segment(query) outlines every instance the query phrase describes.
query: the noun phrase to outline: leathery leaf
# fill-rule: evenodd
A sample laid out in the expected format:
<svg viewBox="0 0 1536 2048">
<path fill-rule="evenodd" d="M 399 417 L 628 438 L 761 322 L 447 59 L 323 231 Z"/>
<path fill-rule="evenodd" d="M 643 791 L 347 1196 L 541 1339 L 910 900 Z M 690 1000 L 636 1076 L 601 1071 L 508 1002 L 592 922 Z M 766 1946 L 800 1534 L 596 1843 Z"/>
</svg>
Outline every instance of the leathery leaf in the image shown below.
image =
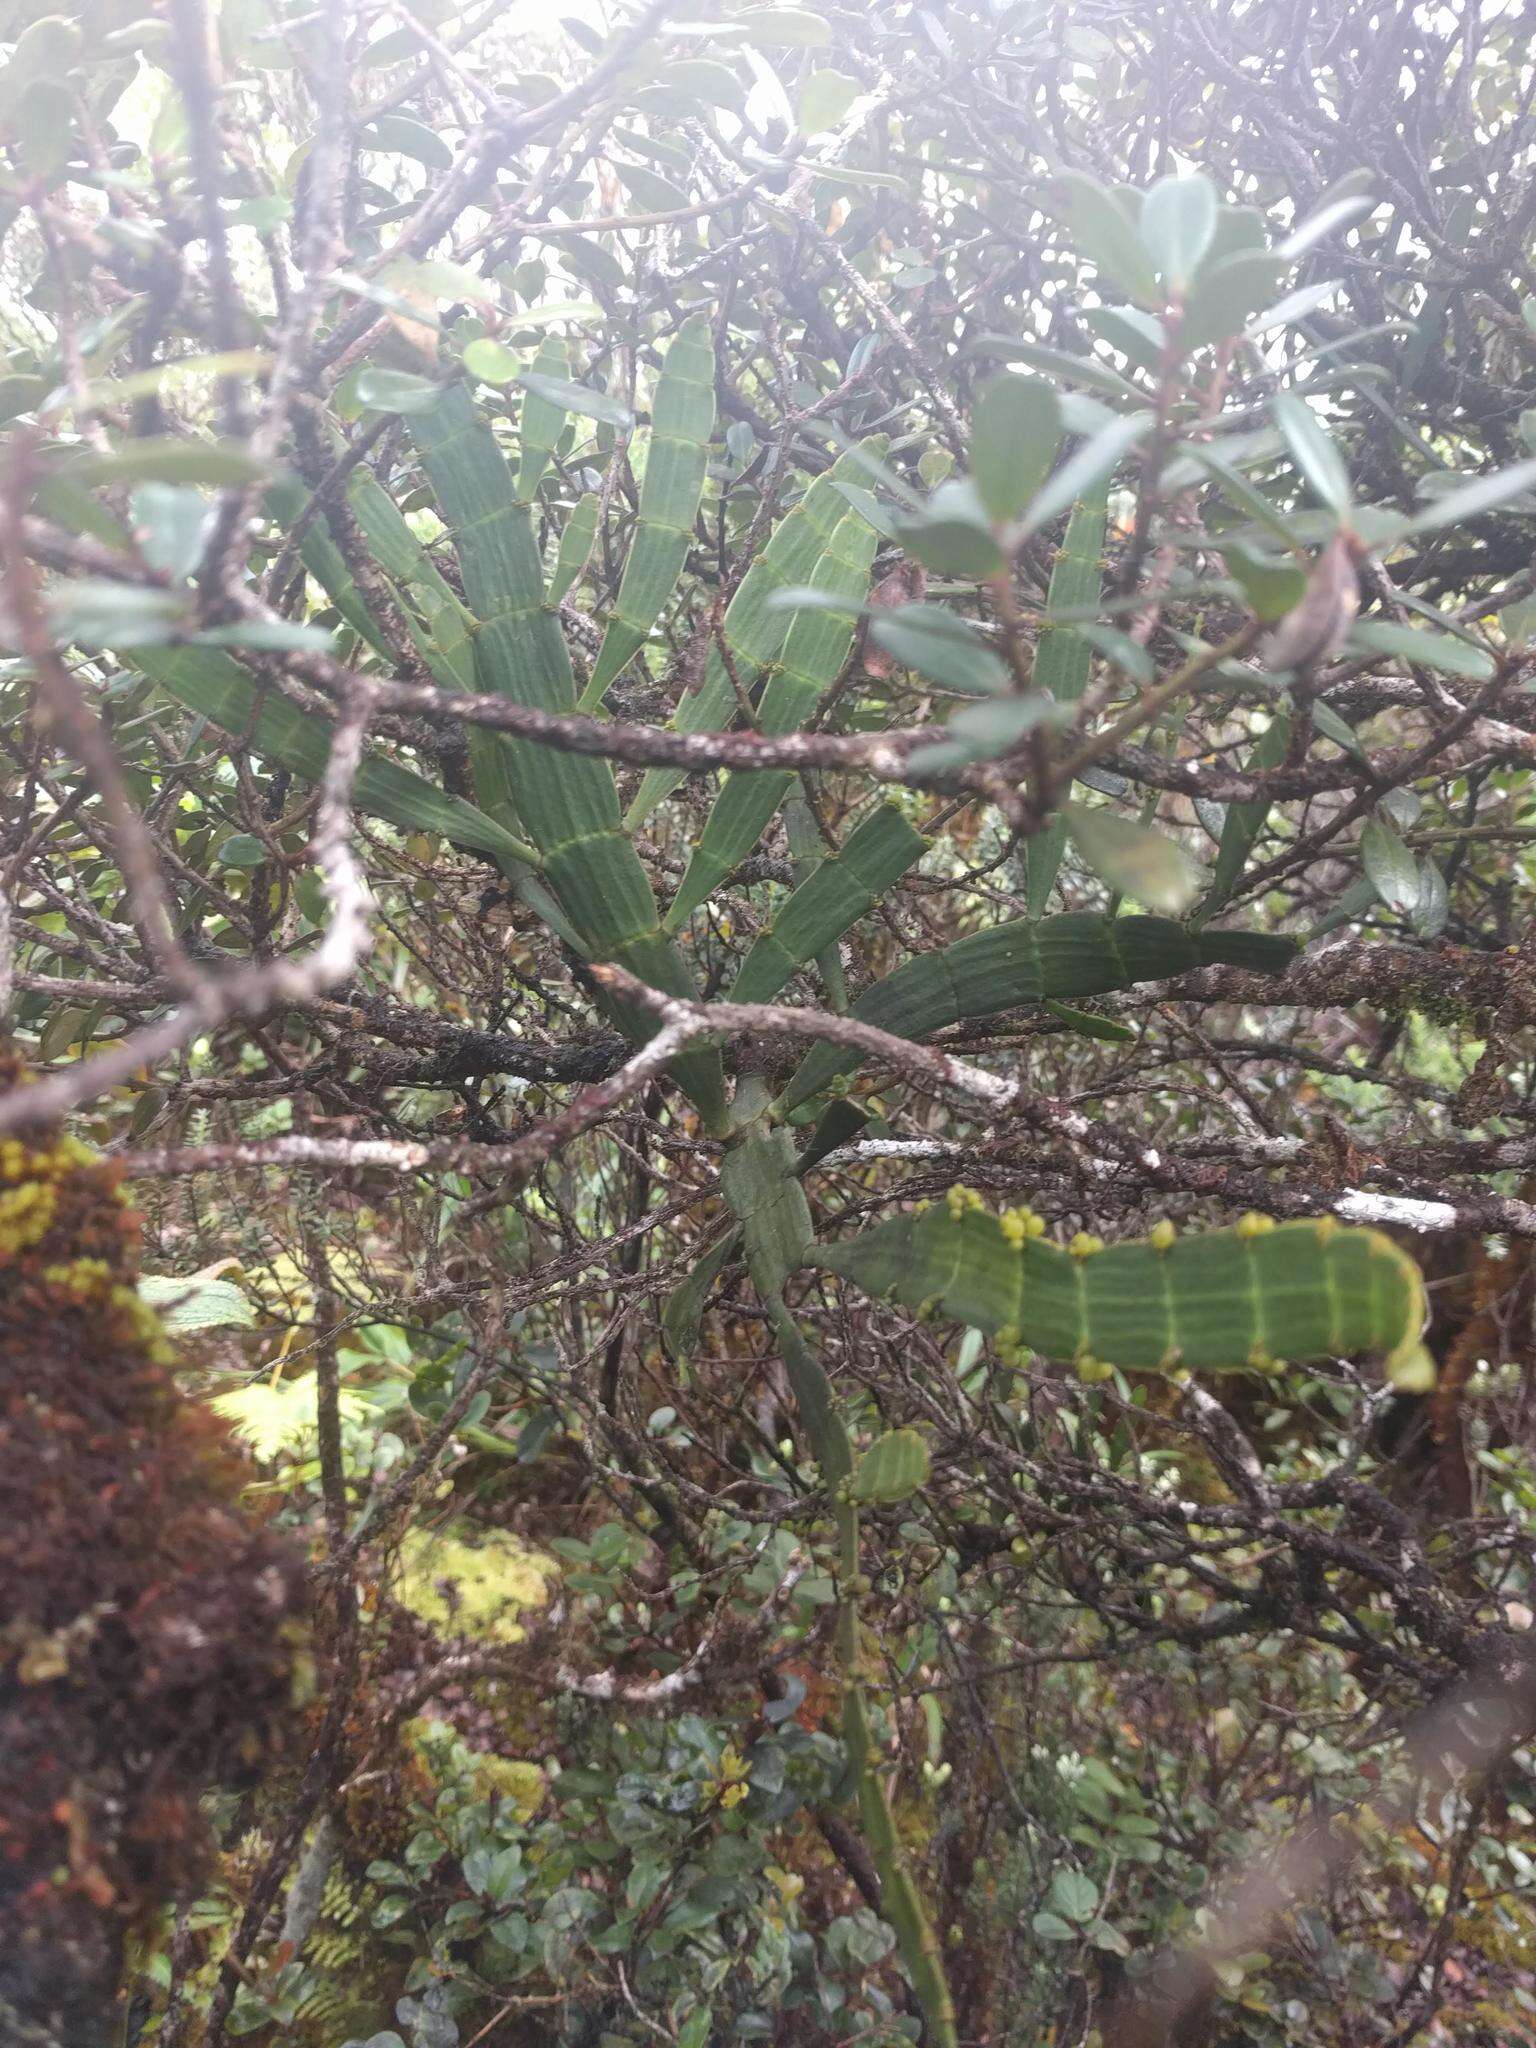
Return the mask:
<svg viewBox="0 0 1536 2048">
<path fill-rule="evenodd" d="M 888 1505 L 903 1501 L 926 1484 L 930 1473 L 930 1458 L 925 1439 L 913 1428 L 903 1427 L 882 1433 L 859 1456 L 851 1480 L 851 1497 L 857 1505 Z"/>
</svg>

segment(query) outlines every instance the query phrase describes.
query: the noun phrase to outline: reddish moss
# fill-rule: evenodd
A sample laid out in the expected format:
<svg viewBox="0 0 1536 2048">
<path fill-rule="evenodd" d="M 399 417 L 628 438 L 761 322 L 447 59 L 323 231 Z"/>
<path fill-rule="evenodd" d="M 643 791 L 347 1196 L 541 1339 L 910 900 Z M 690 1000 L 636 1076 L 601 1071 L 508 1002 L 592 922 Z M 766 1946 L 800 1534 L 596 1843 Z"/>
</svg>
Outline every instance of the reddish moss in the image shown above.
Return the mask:
<svg viewBox="0 0 1536 2048">
<path fill-rule="evenodd" d="M 124 1935 L 196 1874 L 205 1843 L 196 1802 L 205 1786 L 249 1774 L 287 1718 L 292 1651 L 288 1624 L 300 1605 L 301 1563 L 289 1547 L 237 1508 L 244 1473 L 219 1424 L 175 1386 L 172 1348 L 136 1293 L 137 1229 L 111 1169 L 69 1138 L 0 1139 L 0 1734 L 0 2038 L 94 2040 L 116 1993 Z M 13 1063 L 0 1056 L 0 1086 L 19 1078 Z"/>
</svg>

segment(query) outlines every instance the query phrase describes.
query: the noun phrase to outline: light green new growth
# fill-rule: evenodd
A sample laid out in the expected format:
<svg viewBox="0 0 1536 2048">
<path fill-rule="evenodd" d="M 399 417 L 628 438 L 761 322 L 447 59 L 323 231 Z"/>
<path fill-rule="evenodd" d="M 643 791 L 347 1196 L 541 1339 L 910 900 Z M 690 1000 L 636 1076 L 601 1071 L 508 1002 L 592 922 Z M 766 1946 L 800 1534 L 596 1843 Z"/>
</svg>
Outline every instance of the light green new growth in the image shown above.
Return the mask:
<svg viewBox="0 0 1536 2048">
<path fill-rule="evenodd" d="M 1092 496 L 1076 503 L 1049 584 L 1044 627 L 1037 648 L 1033 670 L 1033 684 L 1062 705 L 1080 701 L 1090 676 L 1092 645 L 1074 626 L 1050 622 L 1072 612 L 1085 612 L 1098 602 L 1101 592 L 1108 484 L 1107 479 Z M 1044 914 L 1066 844 L 1065 826 L 1058 816 L 1029 842 L 1026 909 L 1033 918 Z"/>
<path fill-rule="evenodd" d="M 715 360 L 708 315 L 700 314 L 687 319 L 670 345 L 656 390 L 636 528 L 617 597 L 591 677 L 577 708 L 590 713 L 600 706 L 611 684 L 642 646 L 675 587 L 693 540 L 715 418 Z"/>
<path fill-rule="evenodd" d="M 599 499 L 596 493 L 586 493 L 578 501 L 560 534 L 555 565 L 546 601 L 550 610 L 557 610 L 585 569 L 590 558 L 597 532 Z"/>
<path fill-rule="evenodd" d="M 843 1244 L 815 1248 L 813 1263 L 853 1279 L 865 1292 L 914 1305 L 937 1300 L 947 1316 L 1046 1357 L 1076 1362 L 1080 1368 L 1274 1370 L 1283 1359 L 1299 1363 L 1363 1352 L 1383 1352 L 1389 1376 L 1418 1384 L 1424 1361 L 1420 1338 L 1427 1310 L 1423 1281 L 1414 1261 L 1381 1233 L 1324 1219 L 1280 1224 L 1252 1214 L 1230 1229 L 1181 1237 L 1165 1222 L 1144 1239 L 1107 1246 L 1080 1234 L 1066 1250 L 1045 1241 L 1042 1221 L 1025 1207 L 994 1216 L 971 1191 L 956 1187 L 943 1202 L 889 1221 Z"/>
<path fill-rule="evenodd" d="M 520 502 L 530 505 L 557 448 L 569 416 L 563 407 L 529 389 L 523 393 L 518 432 L 519 454 L 516 495 Z M 571 376 L 569 345 L 561 337 L 546 336 L 535 357 L 534 371 L 541 376 L 563 382 Z"/>
<path fill-rule="evenodd" d="M 1147 916 L 1106 917 L 1098 913 L 1068 913 L 1041 921 L 1015 920 L 978 932 L 931 953 L 915 956 L 867 989 L 852 1007 L 853 1017 L 906 1038 L 921 1039 L 950 1024 L 990 1016 L 1019 1006 L 1107 993 L 1207 965 L 1234 964 L 1258 971 L 1281 972 L 1295 953 L 1295 942 L 1282 937 L 1236 931 L 1191 930 L 1169 919 Z M 820 1045 L 805 1058 L 785 1093 L 785 1105 L 793 1107 L 856 1065 L 858 1055 L 833 1045 Z"/>
<path fill-rule="evenodd" d="M 810 580 L 813 589 L 846 603 L 847 611 L 805 608 L 794 613 L 779 663 L 763 690 L 757 717 L 761 731 L 775 737 L 803 728 L 839 674 L 851 646 L 859 609 L 865 598 L 877 539 L 871 526 L 852 511 L 840 521 Z M 664 924 L 675 931 L 753 849 L 795 777 L 793 770 L 745 770 L 727 775 Z"/>
<path fill-rule="evenodd" d="M 741 686 L 750 690 L 783 647 L 790 623 L 789 614 L 768 604 L 775 592 L 806 583 L 849 506 L 835 485 L 860 476 L 856 450 L 847 452 L 810 484 L 801 500 L 779 521 L 762 550 L 751 564 L 727 607 L 721 629 Z M 683 733 L 731 729 L 739 715 L 736 690 L 718 645 L 710 647 L 700 688 L 685 693 L 670 724 Z M 648 770 L 625 816 L 632 833 L 683 778 L 682 770 L 669 767 Z M 863 445 L 874 450 L 884 446 L 879 440 Z"/>
</svg>

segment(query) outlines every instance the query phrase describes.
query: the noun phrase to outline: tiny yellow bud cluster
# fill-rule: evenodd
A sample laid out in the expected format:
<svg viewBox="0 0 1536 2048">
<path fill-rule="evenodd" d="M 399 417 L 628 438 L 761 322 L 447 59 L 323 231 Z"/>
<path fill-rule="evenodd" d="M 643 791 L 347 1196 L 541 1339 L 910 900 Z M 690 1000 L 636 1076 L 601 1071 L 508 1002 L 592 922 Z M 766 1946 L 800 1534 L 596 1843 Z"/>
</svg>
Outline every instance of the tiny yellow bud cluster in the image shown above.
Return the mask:
<svg viewBox="0 0 1536 2048">
<path fill-rule="evenodd" d="M 1072 1257 L 1080 1259 L 1090 1257 L 1104 1250 L 1104 1240 L 1091 1232 L 1079 1231 L 1070 1240 L 1067 1248 Z"/>
<path fill-rule="evenodd" d="M 951 1217 L 958 1221 L 969 1210 L 981 1211 L 985 1206 L 981 1195 L 975 1190 L 956 1182 L 947 1192 L 945 1199 Z"/>
<path fill-rule="evenodd" d="M 999 1224 L 1005 1239 L 1011 1246 L 1020 1247 L 1026 1240 L 1037 1239 L 1045 1234 L 1045 1220 L 1025 1205 L 1002 1210 L 999 1216 Z"/>
<path fill-rule="evenodd" d="M 1154 1225 L 1148 1234 L 1148 1240 L 1154 1250 L 1161 1254 L 1171 1249 L 1177 1238 L 1177 1228 L 1170 1219 L 1162 1218 Z"/>
<path fill-rule="evenodd" d="M 1240 1239 L 1249 1240 L 1267 1233 L 1276 1227 L 1275 1219 L 1258 1212 L 1248 1211 L 1240 1218 L 1234 1227 L 1235 1233 Z"/>
</svg>

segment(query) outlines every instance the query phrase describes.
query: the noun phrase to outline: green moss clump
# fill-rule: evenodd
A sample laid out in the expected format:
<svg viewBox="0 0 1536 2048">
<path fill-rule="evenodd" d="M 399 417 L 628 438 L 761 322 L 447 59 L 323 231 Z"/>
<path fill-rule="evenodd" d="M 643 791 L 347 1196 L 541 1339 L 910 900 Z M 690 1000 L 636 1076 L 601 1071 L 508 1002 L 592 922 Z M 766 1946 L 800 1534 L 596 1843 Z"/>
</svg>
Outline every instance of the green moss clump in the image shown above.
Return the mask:
<svg viewBox="0 0 1536 2048">
<path fill-rule="evenodd" d="M 434 1531 L 412 1530 L 401 1541 L 394 1595 L 397 1601 L 442 1636 L 465 1637 L 485 1642 L 514 1643 L 524 1640 L 527 1632 L 517 1617 L 545 1605 L 558 1568 L 553 1560 L 528 1548 L 512 1533 L 495 1529 L 478 1533 L 473 1539 Z"/>
</svg>

